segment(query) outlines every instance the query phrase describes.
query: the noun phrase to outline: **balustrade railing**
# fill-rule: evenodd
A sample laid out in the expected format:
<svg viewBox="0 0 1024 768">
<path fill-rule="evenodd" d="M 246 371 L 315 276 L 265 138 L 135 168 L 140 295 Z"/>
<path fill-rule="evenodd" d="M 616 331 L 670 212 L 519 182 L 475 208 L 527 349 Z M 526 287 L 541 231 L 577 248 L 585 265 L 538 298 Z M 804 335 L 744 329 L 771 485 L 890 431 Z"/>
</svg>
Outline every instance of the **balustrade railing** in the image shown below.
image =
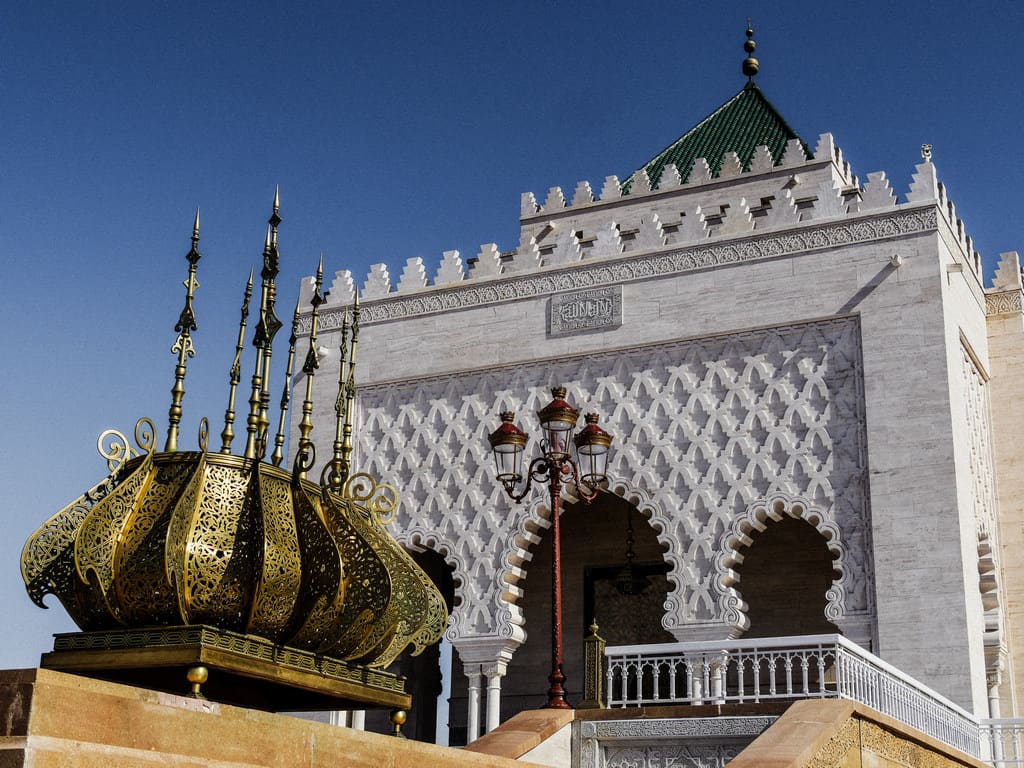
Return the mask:
<svg viewBox="0 0 1024 768">
<path fill-rule="evenodd" d="M 962 708 L 838 634 L 743 640 L 607 647 L 606 652 L 606 700 L 609 708 L 664 704 L 706 704 L 745 703 L 804 698 L 844 698 L 861 702 L 973 756 L 982 756 L 980 722 Z"/>
<path fill-rule="evenodd" d="M 1006 718 L 1004 719 L 983 719 L 980 723 L 982 743 L 988 747 L 987 752 L 992 763 L 999 768 L 1003 766 L 1024 766 L 1024 718 Z"/>
</svg>

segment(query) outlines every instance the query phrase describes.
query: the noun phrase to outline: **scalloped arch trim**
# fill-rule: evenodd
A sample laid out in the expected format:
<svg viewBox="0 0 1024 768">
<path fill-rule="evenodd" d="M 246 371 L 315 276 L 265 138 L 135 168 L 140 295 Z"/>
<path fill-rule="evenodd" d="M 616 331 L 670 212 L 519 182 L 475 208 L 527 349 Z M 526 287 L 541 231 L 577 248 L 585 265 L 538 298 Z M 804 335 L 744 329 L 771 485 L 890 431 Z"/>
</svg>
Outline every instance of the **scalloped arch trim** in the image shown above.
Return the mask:
<svg viewBox="0 0 1024 768">
<path fill-rule="evenodd" d="M 835 624 L 845 616 L 844 587 L 848 575 L 845 566 L 846 551 L 837 525 L 804 499 L 783 494 L 774 494 L 749 505 L 745 513 L 736 518 L 722 537 L 719 555 L 715 561 L 718 585 L 721 592 L 719 603 L 721 614 L 726 624 L 736 632 L 746 632 L 750 624 L 747 614 L 747 606 L 736 587 L 741 578 L 734 568 L 743 562 L 744 556 L 741 550 L 753 544 L 753 537 L 765 530 L 770 522 L 789 517 L 802 520 L 810 524 L 820 533 L 833 557 L 833 567 L 839 574 L 826 592 L 825 617 Z"/>
</svg>

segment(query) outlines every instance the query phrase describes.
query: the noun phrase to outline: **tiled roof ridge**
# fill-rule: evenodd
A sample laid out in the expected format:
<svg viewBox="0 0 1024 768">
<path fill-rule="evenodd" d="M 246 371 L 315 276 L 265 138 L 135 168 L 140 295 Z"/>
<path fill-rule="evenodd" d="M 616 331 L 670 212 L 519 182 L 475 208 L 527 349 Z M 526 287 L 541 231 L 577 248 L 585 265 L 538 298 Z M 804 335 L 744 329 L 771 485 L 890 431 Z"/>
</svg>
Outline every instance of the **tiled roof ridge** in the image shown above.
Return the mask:
<svg viewBox="0 0 1024 768">
<path fill-rule="evenodd" d="M 775 158 L 781 158 L 781 148 L 790 138 L 799 140 L 807 158 L 811 156 L 807 146 L 756 84 L 750 80 L 735 94 L 635 171 L 622 184 L 623 193 L 627 194 L 639 170 L 645 170 L 652 184 L 657 182 L 664 167 L 672 162 L 682 175 L 683 183 L 687 180 L 693 163 L 698 157 L 717 158 L 718 165 L 711 168 L 712 175 L 718 175 L 722 156 L 729 151 L 737 152 L 744 169 L 749 165 L 756 146 L 760 144 L 767 145 Z M 738 110 L 744 110 L 737 125 L 734 113 Z M 745 107 L 743 101 L 751 101 L 750 105 Z"/>
</svg>

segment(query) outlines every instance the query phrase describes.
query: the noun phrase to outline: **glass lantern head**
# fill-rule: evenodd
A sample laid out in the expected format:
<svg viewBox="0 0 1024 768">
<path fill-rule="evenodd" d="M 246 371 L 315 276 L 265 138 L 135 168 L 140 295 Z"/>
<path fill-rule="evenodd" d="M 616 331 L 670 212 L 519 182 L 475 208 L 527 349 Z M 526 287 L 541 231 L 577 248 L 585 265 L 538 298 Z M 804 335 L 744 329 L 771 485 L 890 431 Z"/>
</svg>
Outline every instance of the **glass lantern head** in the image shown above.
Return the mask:
<svg viewBox="0 0 1024 768">
<path fill-rule="evenodd" d="M 514 412 L 506 411 L 501 414 L 502 423 L 488 438 L 494 456 L 497 473 L 497 479 L 507 487 L 512 487 L 522 479 L 522 458 L 525 450 L 528 434 L 519 429 L 514 423 Z"/>
<path fill-rule="evenodd" d="M 576 437 L 575 442 L 579 462 L 580 480 L 593 488 L 606 479 L 608 454 L 613 437 L 598 425 L 598 414 L 590 413 L 585 416 L 586 424 Z"/>
<path fill-rule="evenodd" d="M 573 434 L 579 413 L 565 400 L 566 392 L 565 387 L 557 386 L 551 389 L 553 399 L 548 405 L 536 412 L 544 435 L 544 448 L 545 456 L 550 459 L 563 459 L 568 457 Z"/>
</svg>

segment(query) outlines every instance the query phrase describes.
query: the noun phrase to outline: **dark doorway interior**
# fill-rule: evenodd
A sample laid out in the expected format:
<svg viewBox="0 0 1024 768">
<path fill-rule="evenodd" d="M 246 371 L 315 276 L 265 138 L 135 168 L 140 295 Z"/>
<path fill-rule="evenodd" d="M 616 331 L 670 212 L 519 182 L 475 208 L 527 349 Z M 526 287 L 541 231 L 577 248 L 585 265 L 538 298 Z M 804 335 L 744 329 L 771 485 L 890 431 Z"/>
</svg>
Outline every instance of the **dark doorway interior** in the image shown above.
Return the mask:
<svg viewBox="0 0 1024 768">
<path fill-rule="evenodd" d="M 825 617 L 826 593 L 838 574 L 834 571 L 832 555 L 823 536 L 810 524 L 802 519 L 786 517 L 779 521 L 769 521 L 765 529 L 754 537 L 752 543 L 742 551 L 744 559 L 735 569 L 740 578 L 738 590 L 747 604 L 750 627 L 743 637 L 768 637 L 836 633 L 840 630 Z"/>
</svg>

